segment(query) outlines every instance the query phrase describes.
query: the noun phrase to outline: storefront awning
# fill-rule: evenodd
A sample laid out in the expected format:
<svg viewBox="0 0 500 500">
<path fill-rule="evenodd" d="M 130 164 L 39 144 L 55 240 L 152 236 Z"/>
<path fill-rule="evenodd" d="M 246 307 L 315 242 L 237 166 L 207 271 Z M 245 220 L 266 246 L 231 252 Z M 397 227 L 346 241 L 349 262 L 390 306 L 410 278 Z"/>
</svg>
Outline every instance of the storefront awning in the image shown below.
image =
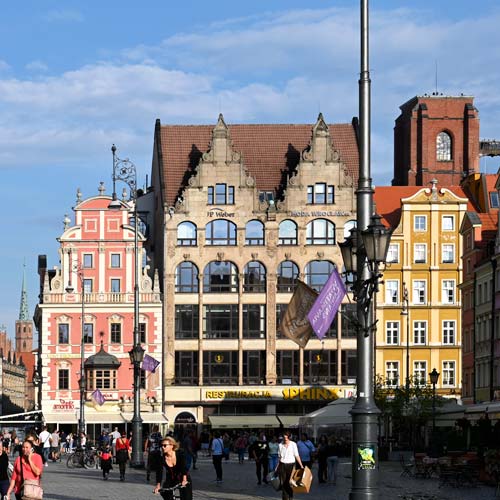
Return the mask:
<svg viewBox="0 0 500 500">
<path fill-rule="evenodd" d="M 285 429 L 290 428 L 294 428 L 299 426 L 299 420 L 300 416 L 298 415 L 278 415 L 277 417 L 278 419 L 282 424 Z"/>
<path fill-rule="evenodd" d="M 66 423 L 77 423 L 78 418 L 73 411 L 73 413 L 69 413 L 43 412 L 43 418 L 44 422 L 49 424 Z"/>
<path fill-rule="evenodd" d="M 275 415 L 217 415 L 210 415 L 208 418 L 213 429 L 242 429 L 247 428 L 251 429 L 270 428 L 280 428 L 280 423 Z"/>
<path fill-rule="evenodd" d="M 141 417 L 144 423 L 148 424 L 153 423 L 161 424 L 168 423 L 168 418 L 162 413 L 146 413 L 142 412 Z M 121 417 L 124 422 L 131 422 L 133 417 L 133 413 L 121 413 Z"/>
</svg>

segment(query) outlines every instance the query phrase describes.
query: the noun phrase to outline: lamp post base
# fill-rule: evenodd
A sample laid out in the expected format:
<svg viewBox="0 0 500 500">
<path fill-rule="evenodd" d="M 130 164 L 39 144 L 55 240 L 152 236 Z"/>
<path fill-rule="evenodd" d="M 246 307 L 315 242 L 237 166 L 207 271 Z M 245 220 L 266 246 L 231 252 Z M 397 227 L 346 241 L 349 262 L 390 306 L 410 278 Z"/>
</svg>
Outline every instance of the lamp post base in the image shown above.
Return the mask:
<svg viewBox="0 0 500 500">
<path fill-rule="evenodd" d="M 139 414 L 135 413 L 131 421 L 132 425 L 132 446 L 131 467 L 137 469 L 143 469 L 145 466 L 143 455 L 143 451 L 144 445 L 142 437 L 142 427 L 143 421 Z"/>
</svg>

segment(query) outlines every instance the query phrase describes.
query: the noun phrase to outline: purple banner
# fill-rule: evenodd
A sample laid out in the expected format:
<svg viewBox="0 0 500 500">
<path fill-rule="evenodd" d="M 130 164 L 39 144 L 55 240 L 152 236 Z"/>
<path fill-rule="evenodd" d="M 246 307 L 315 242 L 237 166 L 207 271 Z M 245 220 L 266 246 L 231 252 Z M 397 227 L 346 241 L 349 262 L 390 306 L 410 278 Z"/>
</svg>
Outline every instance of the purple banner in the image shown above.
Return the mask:
<svg viewBox="0 0 500 500">
<path fill-rule="evenodd" d="M 142 365 L 142 369 L 146 371 L 150 371 L 150 372 L 154 373 L 156 369 L 160 364 L 161 363 L 154 358 L 146 354 L 144 357 Z"/>
<path fill-rule="evenodd" d="M 97 389 L 92 393 L 92 398 L 95 402 L 101 406 L 104 404 L 105 400 L 104 395 L 99 391 L 101 390 Z"/>
<path fill-rule="evenodd" d="M 323 339 L 333 320 L 346 293 L 345 286 L 336 268 L 335 267 L 327 282 L 323 288 L 309 312 L 307 316 L 310 323 L 319 340 Z"/>
</svg>

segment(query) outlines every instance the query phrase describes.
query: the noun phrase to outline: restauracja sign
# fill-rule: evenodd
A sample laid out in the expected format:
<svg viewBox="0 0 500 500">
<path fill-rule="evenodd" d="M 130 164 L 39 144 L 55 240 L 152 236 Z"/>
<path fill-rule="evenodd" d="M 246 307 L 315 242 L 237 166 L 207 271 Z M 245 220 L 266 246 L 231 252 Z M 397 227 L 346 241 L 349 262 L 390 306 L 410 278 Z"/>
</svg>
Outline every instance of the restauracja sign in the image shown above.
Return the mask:
<svg viewBox="0 0 500 500">
<path fill-rule="evenodd" d="M 285 388 L 279 393 L 274 393 L 270 390 L 253 390 L 239 391 L 235 390 L 221 391 L 217 391 L 207 390 L 205 394 L 206 398 L 211 400 L 218 399 L 266 399 L 281 398 L 285 400 L 333 400 L 339 398 L 338 390 L 322 387 L 296 388 Z"/>
</svg>

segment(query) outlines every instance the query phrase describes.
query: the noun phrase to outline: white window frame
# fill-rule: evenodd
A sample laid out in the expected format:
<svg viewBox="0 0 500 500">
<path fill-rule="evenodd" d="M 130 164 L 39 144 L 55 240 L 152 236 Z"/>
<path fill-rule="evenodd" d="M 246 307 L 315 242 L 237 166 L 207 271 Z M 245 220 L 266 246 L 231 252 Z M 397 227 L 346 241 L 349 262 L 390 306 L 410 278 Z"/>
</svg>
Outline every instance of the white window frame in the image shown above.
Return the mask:
<svg viewBox="0 0 500 500">
<path fill-rule="evenodd" d="M 387 255 L 387 263 L 398 263 L 399 261 L 399 244 L 389 244 L 389 247 Z"/>
<path fill-rule="evenodd" d="M 415 243 L 414 246 L 414 263 L 426 263 L 427 261 L 427 244 L 423 243 Z"/>
<path fill-rule="evenodd" d="M 400 333 L 400 321 L 386 321 L 386 345 L 399 345 Z"/>
<path fill-rule="evenodd" d="M 456 383 L 456 361 L 452 360 L 446 360 L 448 361 L 443 361 L 442 366 L 442 376 L 441 378 L 443 387 L 455 387 Z M 453 379 L 453 382 L 450 382 L 450 379 Z"/>
<path fill-rule="evenodd" d="M 447 243 L 442 245 L 442 263 L 454 263 L 455 261 L 455 246 L 456 245 Z M 446 260 L 445 255 L 450 254 L 452 260 L 448 259 L 447 258 Z"/>
<path fill-rule="evenodd" d="M 413 280 L 412 285 L 412 294 L 413 304 L 417 305 L 422 304 L 427 304 L 427 280 Z"/>
<path fill-rule="evenodd" d="M 427 380 L 427 361 L 413 361 L 413 378 L 414 384 L 419 385 L 425 385 Z"/>
<path fill-rule="evenodd" d="M 455 280 L 451 279 L 442 279 L 442 304 L 456 304 L 456 284 Z"/>
<path fill-rule="evenodd" d="M 427 345 L 427 320 L 414 320 L 413 323 L 413 330 L 412 328 L 413 336 L 413 345 Z"/>
<path fill-rule="evenodd" d="M 456 341 L 456 320 L 442 320 L 442 340 L 444 345 L 455 345 Z"/>
<path fill-rule="evenodd" d="M 421 215 L 415 215 L 414 218 L 414 231 L 419 231 L 419 232 L 428 230 L 427 229 L 427 215 L 423 215 L 419 214 Z"/>
<path fill-rule="evenodd" d="M 389 386 L 394 387 L 399 385 L 399 379 L 400 375 L 399 368 L 399 361 L 386 361 L 385 371 L 386 377 L 386 385 Z"/>
<path fill-rule="evenodd" d="M 455 229 L 455 216 L 453 215 L 443 215 L 442 218 L 442 231 L 454 231 Z M 451 224 L 448 223 L 452 222 L 451 223 Z M 452 227 L 447 227 L 450 226 Z"/>
<path fill-rule="evenodd" d="M 399 304 L 399 280 L 385 280 L 385 300 L 386 304 Z"/>
</svg>

